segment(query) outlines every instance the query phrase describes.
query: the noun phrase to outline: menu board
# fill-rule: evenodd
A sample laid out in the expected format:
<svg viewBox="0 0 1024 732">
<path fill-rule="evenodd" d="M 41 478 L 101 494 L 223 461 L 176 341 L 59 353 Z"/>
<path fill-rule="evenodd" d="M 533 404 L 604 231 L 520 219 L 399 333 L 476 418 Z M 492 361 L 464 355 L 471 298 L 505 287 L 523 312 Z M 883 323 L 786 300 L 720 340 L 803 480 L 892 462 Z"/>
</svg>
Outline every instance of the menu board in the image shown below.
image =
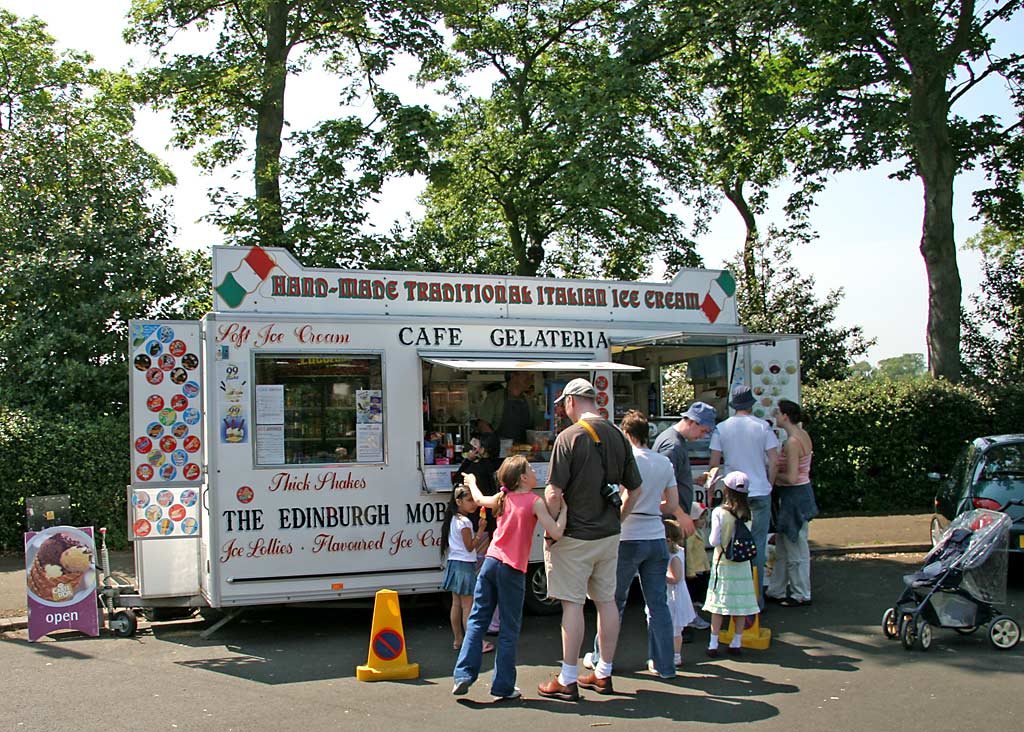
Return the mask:
<svg viewBox="0 0 1024 732">
<path fill-rule="evenodd" d="M 142 487 L 132 486 L 129 490 L 130 524 L 131 540 L 186 538 L 193 538 L 201 534 L 198 487 Z"/>
<path fill-rule="evenodd" d="M 201 337 L 200 324 L 195 321 L 158 321 L 136 320 L 130 322 L 129 359 L 130 364 L 132 486 L 199 484 L 202 479 L 202 399 Z"/>
</svg>

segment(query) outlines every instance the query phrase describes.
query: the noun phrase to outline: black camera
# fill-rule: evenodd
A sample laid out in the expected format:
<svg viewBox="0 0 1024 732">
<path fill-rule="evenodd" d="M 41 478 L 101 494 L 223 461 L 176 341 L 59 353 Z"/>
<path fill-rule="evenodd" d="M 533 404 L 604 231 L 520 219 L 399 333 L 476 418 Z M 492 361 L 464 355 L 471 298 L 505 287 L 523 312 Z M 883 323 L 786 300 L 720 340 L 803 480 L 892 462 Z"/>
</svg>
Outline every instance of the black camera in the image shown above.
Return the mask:
<svg viewBox="0 0 1024 732">
<path fill-rule="evenodd" d="M 622 499 L 619 490 L 619 485 L 607 483 L 602 486 L 601 493 L 604 499 L 614 507 L 617 509 L 621 509 L 622 505 Z"/>
</svg>

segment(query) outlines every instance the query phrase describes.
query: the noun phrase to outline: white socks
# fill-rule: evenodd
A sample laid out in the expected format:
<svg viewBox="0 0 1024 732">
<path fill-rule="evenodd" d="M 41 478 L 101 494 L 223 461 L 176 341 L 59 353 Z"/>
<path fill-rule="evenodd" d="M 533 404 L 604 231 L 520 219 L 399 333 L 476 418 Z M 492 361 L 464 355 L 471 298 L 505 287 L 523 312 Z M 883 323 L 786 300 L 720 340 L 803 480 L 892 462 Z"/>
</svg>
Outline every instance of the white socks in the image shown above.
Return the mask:
<svg viewBox="0 0 1024 732">
<path fill-rule="evenodd" d="M 595 675 L 599 678 L 609 678 L 612 674 L 613 664 L 602 660 L 595 666 Z"/>
<path fill-rule="evenodd" d="M 742 643 L 742 632 L 735 632 L 730 642 L 729 646 L 732 648 L 740 648 Z"/>
<path fill-rule="evenodd" d="M 719 635 L 716 633 L 711 633 L 710 635 L 708 648 L 710 650 L 714 650 L 718 649 L 719 645 Z"/>
<path fill-rule="evenodd" d="M 577 667 L 576 664 L 569 665 L 569 664 L 562 663 L 561 671 L 558 677 L 558 681 L 561 685 L 566 686 L 576 683 L 578 675 Z"/>
</svg>

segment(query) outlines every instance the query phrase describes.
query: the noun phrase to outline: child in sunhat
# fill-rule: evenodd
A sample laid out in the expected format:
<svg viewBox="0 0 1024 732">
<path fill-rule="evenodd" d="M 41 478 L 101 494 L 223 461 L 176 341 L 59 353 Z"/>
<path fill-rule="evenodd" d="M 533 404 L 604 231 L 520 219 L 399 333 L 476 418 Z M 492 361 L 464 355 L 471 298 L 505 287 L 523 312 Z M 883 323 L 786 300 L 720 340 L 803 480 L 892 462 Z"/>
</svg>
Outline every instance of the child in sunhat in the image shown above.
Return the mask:
<svg viewBox="0 0 1024 732">
<path fill-rule="evenodd" d="M 710 564 L 706 548 L 707 524 L 710 515 L 702 503 L 694 501 L 691 506 L 689 515 L 694 524 L 695 529 L 685 540 L 685 572 L 687 589 L 697 608 L 702 607 L 707 591 L 710 573 Z M 709 624 L 698 615 L 688 626 L 698 630 L 709 628 Z"/>
<path fill-rule="evenodd" d="M 711 630 L 707 656 L 718 657 L 719 633 L 725 616 L 732 616 L 736 618 L 735 632 L 727 650 L 732 655 L 741 655 L 742 630 L 745 626 L 745 617 L 759 613 L 759 608 L 753 580 L 750 561 L 731 561 L 725 558 L 725 550 L 735 533 L 737 522 L 749 523 L 751 516 L 747 498 L 749 480 L 747 474 L 738 470 L 725 475 L 722 504 L 712 511 L 709 542 L 714 548 L 708 591 L 703 609 L 711 614 Z"/>
</svg>

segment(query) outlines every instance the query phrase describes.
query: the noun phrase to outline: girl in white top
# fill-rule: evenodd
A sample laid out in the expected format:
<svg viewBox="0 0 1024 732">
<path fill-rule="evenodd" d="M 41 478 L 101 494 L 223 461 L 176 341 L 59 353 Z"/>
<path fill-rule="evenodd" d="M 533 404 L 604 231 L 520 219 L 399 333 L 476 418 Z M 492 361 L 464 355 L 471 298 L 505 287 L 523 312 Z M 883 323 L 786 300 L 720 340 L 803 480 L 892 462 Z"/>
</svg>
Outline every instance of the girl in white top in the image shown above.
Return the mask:
<svg viewBox="0 0 1024 732">
<path fill-rule="evenodd" d="M 466 622 L 471 612 L 476 579 L 477 558 L 476 553 L 479 547 L 487 541 L 486 518 L 481 517 L 475 534 L 470 516 L 477 510 L 477 505 L 468 487 L 460 485 L 453 488 L 441 532 L 441 545 L 442 557 L 447 556 L 442 584 L 443 588 L 452 592 L 452 602 L 450 620 L 454 638 L 453 649 L 460 650 L 465 634 Z M 485 641 L 483 652 L 493 651 L 493 645 Z"/>
<path fill-rule="evenodd" d="M 685 580 L 685 569 L 686 565 L 683 533 L 677 521 L 665 518 L 664 523 L 666 538 L 670 559 L 666 575 L 668 603 L 673 625 L 674 662 L 677 667 L 682 665 L 681 653 L 682 649 L 682 631 L 697 617 Z"/>
</svg>

